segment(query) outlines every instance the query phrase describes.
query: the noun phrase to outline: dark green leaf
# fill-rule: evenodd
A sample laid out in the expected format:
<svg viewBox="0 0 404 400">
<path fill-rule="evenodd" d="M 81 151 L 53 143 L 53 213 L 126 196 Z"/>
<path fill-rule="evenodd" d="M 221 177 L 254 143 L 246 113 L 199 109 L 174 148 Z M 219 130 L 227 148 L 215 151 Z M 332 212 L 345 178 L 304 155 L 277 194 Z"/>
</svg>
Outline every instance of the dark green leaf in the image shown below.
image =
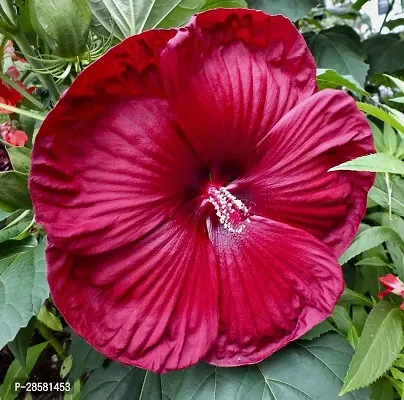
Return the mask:
<svg viewBox="0 0 404 400">
<path fill-rule="evenodd" d="M 342 256 L 340 257 L 339 261 L 341 265 L 345 263 L 354 257 L 365 251 L 375 247 L 386 241 L 390 241 L 392 244 L 400 246 L 402 248 L 404 248 L 404 243 L 400 236 L 393 229 L 385 227 L 372 227 L 358 234 L 352 243 Z"/>
<path fill-rule="evenodd" d="M 343 397 L 337 397 L 353 351 L 347 341 L 338 334 L 328 333 L 315 340 L 296 342 L 276 353 L 266 360 L 256 365 L 234 368 L 220 368 L 201 363 L 196 366 L 180 371 L 159 376 L 136 368 L 131 368 L 115 363 L 108 363 L 90 375 L 82 393 L 82 400 L 184 400 L 290 400 L 295 399 L 326 400 L 369 400 L 369 395 L 365 389 Z"/>
<path fill-rule="evenodd" d="M 30 168 L 30 160 L 31 150 L 25 147 L 12 147 L 7 150 L 10 159 L 14 170 L 28 175 Z"/>
<path fill-rule="evenodd" d="M 312 340 L 326 333 L 331 331 L 335 331 L 335 329 L 328 320 L 324 320 L 324 321 L 317 325 L 312 328 L 311 330 L 301 337 L 301 340 Z"/>
<path fill-rule="evenodd" d="M 387 21 L 384 25 L 389 29 L 392 30 L 397 27 L 403 25 L 404 25 L 404 18 L 398 18 Z"/>
<path fill-rule="evenodd" d="M 32 207 L 31 199 L 28 190 L 28 175 L 15 171 L 10 171 L 6 172 L 0 172 L 0 208 L 6 211 L 15 211 L 19 209 L 31 209 Z"/>
<path fill-rule="evenodd" d="M 8 346 L 11 351 L 20 364 L 24 371 L 28 374 L 26 363 L 27 351 L 29 347 L 32 335 L 34 331 L 35 327 L 35 320 L 33 317 L 25 328 L 20 329 L 17 335 L 14 340 L 8 343 Z"/>
<path fill-rule="evenodd" d="M 71 342 L 72 340 L 70 351 L 72 355 L 73 359 L 72 367 L 70 372 L 69 379 L 70 382 L 74 382 L 78 379 L 84 374 L 101 367 L 105 359 L 105 357 L 88 344 L 84 340 L 73 333 L 71 336 Z"/>
<path fill-rule="evenodd" d="M 350 289 L 346 287 L 345 287 L 344 291 L 340 298 L 338 303 L 341 305 L 361 305 L 371 307 L 373 307 L 373 302 L 365 296 Z"/>
<path fill-rule="evenodd" d="M 269 14 L 282 14 L 295 21 L 304 17 L 307 16 L 311 9 L 317 5 L 317 0 L 247 0 L 249 8 L 261 10 Z"/>
<path fill-rule="evenodd" d="M 0 259 L 0 349 L 9 341 L 13 340 L 20 328 L 27 325 L 32 316 L 36 315 L 44 301 L 49 296 L 49 291 L 45 276 L 45 266 L 44 253 L 45 243 L 41 242 L 35 249 L 30 249 L 24 253 L 19 253 Z"/>
<path fill-rule="evenodd" d="M 305 38 L 310 49 L 315 59 L 318 68 L 333 69 L 343 76 L 350 75 L 358 82 L 360 86 L 364 85 L 367 73 L 369 67 L 363 60 L 360 38 L 354 30 L 346 25 L 341 26 L 335 26 L 329 29 L 321 31 L 317 33 L 312 32 L 305 34 Z"/>
<path fill-rule="evenodd" d="M 371 385 L 372 399 L 373 400 L 394 400 L 395 396 L 394 390 L 392 385 L 388 379 L 384 377 L 381 378 Z"/>
<path fill-rule="evenodd" d="M 348 371 L 341 394 L 344 394 L 352 390 L 369 385 L 380 377 L 390 368 L 397 357 L 402 346 L 402 331 L 401 310 L 391 303 L 385 302 L 381 302 L 376 305 L 371 312 L 367 320 L 357 348 Z"/>
<path fill-rule="evenodd" d="M 381 35 L 376 35 L 364 41 L 363 44 L 364 49 L 367 55 L 367 60 L 370 65 L 369 74 L 371 75 L 387 73 L 391 73 L 403 69 L 404 61 L 404 43 L 398 34 L 385 34 Z"/>
</svg>

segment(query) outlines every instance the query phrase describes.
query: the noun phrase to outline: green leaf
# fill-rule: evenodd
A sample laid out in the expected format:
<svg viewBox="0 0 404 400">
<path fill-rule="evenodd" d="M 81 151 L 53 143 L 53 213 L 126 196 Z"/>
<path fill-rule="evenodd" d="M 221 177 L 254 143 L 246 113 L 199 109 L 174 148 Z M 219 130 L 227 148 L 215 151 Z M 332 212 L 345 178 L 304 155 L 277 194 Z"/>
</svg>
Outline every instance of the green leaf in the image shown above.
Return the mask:
<svg viewBox="0 0 404 400">
<path fill-rule="evenodd" d="M 22 385 L 28 380 L 28 376 L 32 370 L 36 363 L 40 355 L 45 348 L 48 344 L 48 342 L 44 342 L 37 345 L 33 346 L 28 349 L 26 363 L 26 369 L 25 371 L 18 361 L 19 360 L 14 360 L 7 371 L 7 373 L 0 391 L 0 399 L 5 400 L 14 400 L 17 396 L 18 392 L 15 391 L 15 383 L 17 382 Z"/>
<path fill-rule="evenodd" d="M 363 48 L 367 55 L 367 60 L 370 65 L 369 74 L 372 76 L 377 74 L 390 73 L 403 69 L 404 61 L 404 43 L 398 34 L 385 34 L 381 35 L 375 35 L 371 37 L 363 42 Z"/>
<path fill-rule="evenodd" d="M 371 307 L 373 307 L 373 303 L 370 299 L 365 296 L 346 287 L 345 286 L 344 291 L 339 300 L 338 304 L 341 305 L 361 305 Z"/>
<path fill-rule="evenodd" d="M 261 10 L 269 14 L 281 14 L 286 16 L 293 21 L 303 18 L 308 15 L 308 14 L 312 8 L 316 7 L 318 1 L 314 0 L 247 0 L 249 8 Z"/>
<path fill-rule="evenodd" d="M 328 333 L 317 339 L 292 343 L 259 364 L 235 368 L 220 368 L 201 363 L 187 369 L 159 376 L 134 367 L 129 367 L 116 363 L 109 362 L 90 375 L 82 393 L 82 400 L 127 400 L 169 400 L 278 400 L 284 399 L 337 400 L 369 400 L 368 390 L 361 390 L 340 398 L 338 394 L 352 354 L 352 349 L 344 338 L 335 333 Z"/>
<path fill-rule="evenodd" d="M 372 384 L 371 388 L 372 392 L 372 397 L 370 398 L 377 400 L 394 400 L 394 392 L 393 387 L 389 380 L 383 377 Z"/>
<path fill-rule="evenodd" d="M 72 355 L 70 354 L 63 362 L 60 372 L 60 376 L 63 380 L 70 372 L 72 367 L 73 359 Z"/>
<path fill-rule="evenodd" d="M 404 174 L 404 162 L 390 155 L 381 153 L 377 153 L 357 158 L 341 164 L 330 169 L 329 171 L 347 170 L 350 171 L 363 171 L 378 172 L 400 174 Z"/>
<path fill-rule="evenodd" d="M 319 86 L 320 90 L 327 88 L 336 88 L 340 86 L 344 87 L 358 94 L 366 96 L 370 96 L 370 94 L 361 87 L 355 80 L 352 76 L 348 75 L 342 76 L 334 70 L 330 69 L 317 69 L 317 82 Z"/>
<path fill-rule="evenodd" d="M 391 206 L 392 212 L 399 215 L 404 217 L 404 179 L 398 177 L 394 177 L 391 180 L 392 193 L 391 202 Z M 386 181 L 383 176 L 378 174 L 376 178 L 374 186 L 370 190 L 368 196 L 374 201 L 381 206 L 389 210 L 389 201 Z"/>
<path fill-rule="evenodd" d="M 0 172 L 0 208 L 6 211 L 15 211 L 19 209 L 32 209 L 32 204 L 28 189 L 28 175 L 15 171 L 9 171 L 7 172 Z"/>
<path fill-rule="evenodd" d="M 364 307 L 360 306 L 352 306 L 352 321 L 359 335 L 360 335 L 363 330 L 366 320 L 368 315 Z"/>
<path fill-rule="evenodd" d="M 395 18 L 397 19 L 392 19 L 388 21 L 385 22 L 384 27 L 385 25 L 388 29 L 392 30 L 397 27 L 403 25 L 404 25 L 404 18 Z"/>
<path fill-rule="evenodd" d="M 342 265 L 354 257 L 360 254 L 365 251 L 373 248 L 377 246 L 386 241 L 390 241 L 391 243 L 404 249 L 404 243 L 400 236 L 393 229 L 386 227 L 382 227 L 378 226 L 369 228 L 357 235 L 353 242 L 340 258 L 338 262 Z"/>
<path fill-rule="evenodd" d="M 404 97 L 399 97 L 390 99 L 388 100 L 390 101 L 402 104 L 404 103 Z"/>
<path fill-rule="evenodd" d="M 105 36 L 109 36 L 111 32 L 117 39 L 122 40 L 136 33 L 155 28 L 167 28 L 182 25 L 188 21 L 192 15 L 199 11 L 204 6 L 205 0 L 156 0 L 152 1 L 146 0 L 88 0 L 93 14 L 93 28 L 96 33 Z"/>
<path fill-rule="evenodd" d="M 334 310 L 331 317 L 330 317 L 336 326 L 339 332 L 344 335 L 348 335 L 347 334 L 351 325 L 353 324 L 349 314 L 347 310 L 343 307 L 341 305 L 337 305 Z"/>
<path fill-rule="evenodd" d="M 12 165 L 14 170 L 28 175 L 30 168 L 30 160 L 31 150 L 25 147 L 12 147 L 7 150 Z"/>
<path fill-rule="evenodd" d="M 356 346 L 357 348 L 359 342 L 359 338 L 358 333 L 354 325 L 355 324 L 351 324 L 348 330 L 347 335 L 347 339 L 350 344 L 352 348 L 356 349 Z"/>
<path fill-rule="evenodd" d="M 401 80 L 395 77 L 385 74 L 385 76 L 391 80 L 400 90 L 403 94 L 404 92 L 404 81 Z M 403 20 L 404 22 L 404 17 Z"/>
<path fill-rule="evenodd" d="M 386 124 L 384 126 L 383 136 L 384 140 L 384 144 L 389 155 L 394 156 L 397 150 L 397 146 L 398 142 L 396 132 L 390 125 Z"/>
<path fill-rule="evenodd" d="M 404 133 L 404 125 L 402 125 L 396 117 L 385 111 L 380 108 L 374 106 L 366 103 L 358 102 L 357 101 L 358 108 L 362 111 L 377 118 L 382 121 L 390 125 L 399 131 Z"/>
<path fill-rule="evenodd" d="M 369 385 L 385 373 L 390 368 L 400 351 L 402 344 L 402 333 L 401 310 L 392 304 L 387 302 L 381 302 L 376 305 L 371 312 L 367 320 L 357 348 L 348 371 L 341 394 L 344 394 L 356 389 Z"/>
<path fill-rule="evenodd" d="M 31 211 L 26 211 L 22 213 L 18 212 L 14 214 L 15 216 L 7 225 L 0 230 L 0 243 L 2 243 L 12 239 L 19 239 L 21 235 L 25 232 L 32 226 L 33 222 L 33 215 Z"/>
<path fill-rule="evenodd" d="M 60 319 L 47 309 L 45 305 L 42 305 L 39 312 L 37 316 L 37 319 L 51 329 L 55 331 L 57 331 L 61 332 L 63 329 Z"/>
<path fill-rule="evenodd" d="M 325 320 L 319 324 L 315 326 L 308 332 L 299 339 L 303 340 L 312 340 L 326 333 L 331 331 L 335 331 L 335 329 L 328 320 Z"/>
<path fill-rule="evenodd" d="M 35 327 L 35 320 L 33 317 L 25 328 L 20 329 L 17 335 L 14 340 L 8 343 L 8 346 L 11 351 L 20 364 L 24 371 L 28 374 L 26 363 L 27 351 L 29 347 L 30 343 Z"/>
<path fill-rule="evenodd" d="M 247 7 L 247 2 L 244 0 L 205 0 L 204 4 L 201 10 L 199 11 L 205 11 L 210 9 L 219 8 L 243 8 Z"/>
<path fill-rule="evenodd" d="M 74 382 L 78 379 L 84 374 L 97 369 L 101 367 L 105 360 L 105 357 L 84 341 L 84 340 L 73 333 L 71 336 L 71 342 L 72 340 L 70 351 L 72 355 L 73 359 L 72 367 L 70 372 L 69 379 L 70 382 Z"/>
<path fill-rule="evenodd" d="M 339 74 L 343 76 L 352 76 L 359 85 L 363 87 L 369 66 L 363 61 L 363 57 L 360 39 L 358 35 L 353 29 L 346 25 L 336 26 L 329 29 L 320 31 L 319 33 L 309 32 L 304 35 L 307 43 L 315 59 L 318 68 L 333 69 Z"/>
<path fill-rule="evenodd" d="M 0 349 L 9 341 L 13 340 L 20 328 L 27 325 L 32 316 L 36 315 L 44 301 L 49 296 L 49 291 L 45 275 L 45 265 L 44 254 L 45 244 L 43 240 L 35 249 L 31 249 L 23 253 L 19 253 L 0 259 Z"/>
</svg>

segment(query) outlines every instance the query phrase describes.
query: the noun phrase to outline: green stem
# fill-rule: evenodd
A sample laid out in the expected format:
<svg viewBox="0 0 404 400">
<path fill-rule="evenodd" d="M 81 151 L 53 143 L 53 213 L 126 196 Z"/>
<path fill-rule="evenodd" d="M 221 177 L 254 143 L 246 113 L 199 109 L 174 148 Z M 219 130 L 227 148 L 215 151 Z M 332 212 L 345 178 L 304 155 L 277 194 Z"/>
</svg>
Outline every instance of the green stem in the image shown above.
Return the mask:
<svg viewBox="0 0 404 400">
<path fill-rule="evenodd" d="M 67 354 L 63 348 L 62 344 L 58 341 L 49 328 L 39 321 L 36 322 L 36 327 L 41 335 L 48 341 L 55 350 L 58 355 L 62 360 L 63 361 L 67 358 Z"/>
<path fill-rule="evenodd" d="M 30 62 L 33 68 L 37 70 L 44 69 L 43 64 L 39 61 L 32 58 L 36 58 L 33 50 L 30 44 L 26 38 L 23 32 L 19 32 L 13 35 L 15 41 L 22 52 Z M 48 75 L 38 74 L 38 77 L 44 87 L 50 90 L 53 101 L 55 102 L 60 98 L 60 93 L 58 88 L 55 82 L 52 77 Z"/>
<path fill-rule="evenodd" d="M 394 6 L 395 0 L 391 0 L 393 1 L 389 4 L 389 7 L 386 13 L 382 24 L 379 31 L 379 35 L 382 31 L 383 27 L 384 27 L 388 17 Z"/>
<path fill-rule="evenodd" d="M 4 109 L 8 111 L 10 111 L 17 114 L 24 115 L 31 118 L 41 121 L 45 120 L 45 116 L 38 113 L 33 112 L 24 110 L 16 107 L 10 106 L 6 104 L 0 102 L 0 109 Z"/>
<path fill-rule="evenodd" d="M 43 106 L 41 102 L 40 102 L 36 99 L 29 93 L 17 84 L 11 79 L 3 73 L 0 70 L 0 79 L 2 80 L 17 91 L 29 101 L 36 107 L 41 109 Z"/>
</svg>

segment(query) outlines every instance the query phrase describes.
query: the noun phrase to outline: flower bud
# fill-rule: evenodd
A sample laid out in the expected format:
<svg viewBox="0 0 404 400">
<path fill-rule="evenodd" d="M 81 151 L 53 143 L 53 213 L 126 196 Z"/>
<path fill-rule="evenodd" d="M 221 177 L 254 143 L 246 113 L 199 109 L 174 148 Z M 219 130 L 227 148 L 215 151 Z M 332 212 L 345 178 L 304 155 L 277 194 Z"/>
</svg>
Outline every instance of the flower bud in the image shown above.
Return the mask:
<svg viewBox="0 0 404 400">
<path fill-rule="evenodd" d="M 41 37 L 56 54 L 65 58 L 72 58 L 82 55 L 86 50 L 86 46 L 90 29 L 92 16 L 90 7 L 87 0 L 30 0 L 30 12 L 32 25 L 37 34 Z"/>
</svg>

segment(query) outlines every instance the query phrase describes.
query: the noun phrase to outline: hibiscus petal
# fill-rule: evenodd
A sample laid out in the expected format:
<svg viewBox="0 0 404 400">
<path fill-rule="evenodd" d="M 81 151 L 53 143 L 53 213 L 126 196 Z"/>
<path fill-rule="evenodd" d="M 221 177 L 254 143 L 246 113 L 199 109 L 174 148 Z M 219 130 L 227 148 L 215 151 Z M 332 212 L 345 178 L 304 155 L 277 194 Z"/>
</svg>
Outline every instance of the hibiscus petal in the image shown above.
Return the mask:
<svg viewBox="0 0 404 400">
<path fill-rule="evenodd" d="M 266 152 L 261 161 L 242 178 L 234 182 L 230 187 L 237 197 L 247 199 L 254 203 L 253 211 L 257 214 L 282 222 L 309 232 L 332 248 L 337 256 L 340 256 L 353 239 L 366 210 L 367 193 L 374 181 L 374 173 L 344 171 L 326 172 L 332 167 L 349 160 L 374 152 L 372 134 L 364 116 L 358 109 L 353 99 L 342 91 L 324 90 L 301 103 L 284 116 L 270 132 L 258 147 Z"/>
<path fill-rule="evenodd" d="M 161 63 L 169 101 L 176 119 L 184 129 L 191 143 L 210 166 L 215 181 L 225 181 L 246 168 L 255 151 L 255 146 L 276 122 L 290 109 L 316 91 L 315 64 L 303 38 L 290 21 L 282 16 L 269 16 L 261 12 L 243 9 L 231 10 L 219 9 L 196 15 L 188 25 L 180 30 L 162 53 Z"/>
<path fill-rule="evenodd" d="M 218 226 L 211 230 L 212 241 L 215 248 L 220 266 L 220 311 L 219 336 L 215 345 L 205 358 L 207 362 L 220 366 L 233 366 L 257 363 L 293 340 L 299 337 L 330 315 L 343 289 L 342 271 L 337 260 L 329 248 L 307 233 L 295 228 L 254 215 L 241 234 L 232 234 Z"/>
<path fill-rule="evenodd" d="M 160 97 L 155 85 L 156 71 L 156 55 L 150 50 L 150 66 L 143 60 L 145 41 L 153 42 L 155 32 L 126 41 L 83 72 L 46 119 L 37 137 L 33 153 L 30 185 L 37 221 L 43 224 L 52 241 L 60 248 L 82 254 L 94 254 L 109 250 L 136 240 L 158 226 L 172 215 L 180 204 L 199 191 L 199 177 L 205 173 L 188 144 L 183 140 L 181 130 L 173 120 L 166 100 Z M 173 35 L 161 30 L 158 35 L 166 36 L 166 40 Z M 138 73 L 144 78 L 140 84 L 135 80 Z M 105 90 L 105 96 L 101 96 L 100 90 Z"/>
<path fill-rule="evenodd" d="M 218 330 L 218 299 L 217 266 L 213 249 L 206 234 L 197 230 L 195 221 L 174 218 L 135 244 L 129 245 L 119 251 L 93 256 L 76 256 L 67 254 L 50 244 L 47 250 L 48 278 L 54 302 L 72 328 L 95 348 L 109 358 L 156 372 L 163 372 L 187 367 L 196 363 L 202 358 L 216 339 Z"/>
</svg>

